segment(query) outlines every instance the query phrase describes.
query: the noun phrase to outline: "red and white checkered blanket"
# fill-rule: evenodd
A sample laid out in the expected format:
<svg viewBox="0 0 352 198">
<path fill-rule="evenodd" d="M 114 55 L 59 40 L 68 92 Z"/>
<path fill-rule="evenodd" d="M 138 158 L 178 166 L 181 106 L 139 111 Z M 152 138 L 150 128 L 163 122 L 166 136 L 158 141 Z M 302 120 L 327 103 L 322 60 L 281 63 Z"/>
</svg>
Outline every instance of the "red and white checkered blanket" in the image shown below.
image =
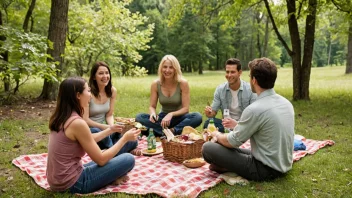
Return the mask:
<svg viewBox="0 0 352 198">
<path fill-rule="evenodd" d="M 150 193 L 154 193 L 164 197 L 171 197 L 175 196 L 180 197 L 188 197 L 192 198 L 197 197 L 199 193 L 212 187 L 222 181 L 218 173 L 208 170 L 208 164 L 202 167 L 194 169 L 190 169 L 180 164 L 170 162 L 164 159 L 162 154 L 150 157 L 146 156 L 141 156 L 135 157 L 136 162 L 133 170 L 127 175 L 131 178 L 125 183 L 117 186 L 113 185 L 110 185 L 91 194 L 104 194 L 114 192 L 122 192 L 130 194 L 140 194 L 144 195 Z M 39 186 L 47 190 L 51 190 L 46 179 L 46 171 L 47 153 L 42 154 L 28 155 L 23 155 L 16 158 L 12 161 L 12 163 L 30 175 Z M 294 161 L 296 161 L 308 154 L 313 154 L 321 148 L 327 145 L 332 145 L 335 143 L 331 140 L 319 141 L 308 139 L 302 141 L 306 145 L 307 151 L 294 151 Z M 139 148 L 144 149 L 146 148 L 146 140 L 142 139 L 139 143 Z M 250 148 L 249 140 L 240 147 L 243 148 Z M 83 163 L 88 163 L 91 159 L 86 155 L 83 159 Z"/>
</svg>

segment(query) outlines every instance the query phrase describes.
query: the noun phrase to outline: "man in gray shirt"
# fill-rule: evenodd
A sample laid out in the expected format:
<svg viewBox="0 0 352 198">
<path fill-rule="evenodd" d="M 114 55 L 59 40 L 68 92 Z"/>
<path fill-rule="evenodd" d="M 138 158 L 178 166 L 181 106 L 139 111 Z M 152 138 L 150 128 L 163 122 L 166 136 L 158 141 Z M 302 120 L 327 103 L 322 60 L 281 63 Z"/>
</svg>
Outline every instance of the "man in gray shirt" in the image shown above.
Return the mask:
<svg viewBox="0 0 352 198">
<path fill-rule="evenodd" d="M 202 153 L 205 160 L 210 164 L 209 169 L 219 172 L 234 172 L 243 177 L 250 180 L 261 181 L 277 178 L 288 171 L 292 168 L 293 158 L 294 126 L 294 110 L 292 104 L 285 98 L 275 93 L 273 88 L 277 77 L 277 69 L 275 63 L 267 58 L 255 59 L 249 63 L 250 73 L 250 83 L 252 90 L 256 92 L 258 96 L 257 100 L 243 111 L 242 115 L 238 123 L 234 121 L 235 126 L 234 131 L 227 134 L 216 132 L 212 132 L 213 142 L 208 142 L 203 145 Z M 238 148 L 250 138 L 251 150 Z"/>
<path fill-rule="evenodd" d="M 239 120 L 244 109 L 249 105 L 254 102 L 257 96 L 256 94 L 252 92 L 249 83 L 248 83 L 240 79 L 242 72 L 240 59 L 231 58 L 226 61 L 225 65 L 225 69 L 226 73 L 225 75 L 227 82 L 222 84 L 217 87 L 214 94 L 214 98 L 211 106 L 206 106 L 204 112 L 205 110 L 205 115 L 209 118 L 213 118 L 215 126 L 217 127 L 220 132 L 224 132 L 223 124 L 221 119 L 214 118 L 219 110 L 223 113 L 224 109 L 229 109 L 230 117 L 235 120 Z M 209 119 L 204 122 L 203 128 L 207 128 L 209 121 Z M 233 128 L 234 126 L 230 127 Z"/>
</svg>

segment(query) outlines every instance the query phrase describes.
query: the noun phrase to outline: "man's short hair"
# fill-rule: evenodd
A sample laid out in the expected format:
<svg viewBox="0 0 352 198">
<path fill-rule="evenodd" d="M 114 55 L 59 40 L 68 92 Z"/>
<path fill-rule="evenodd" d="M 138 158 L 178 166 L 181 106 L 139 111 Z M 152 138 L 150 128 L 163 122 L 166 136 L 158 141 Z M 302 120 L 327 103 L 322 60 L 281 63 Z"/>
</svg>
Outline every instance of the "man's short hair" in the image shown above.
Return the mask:
<svg viewBox="0 0 352 198">
<path fill-rule="evenodd" d="M 277 68 L 275 63 L 268 58 L 262 57 L 264 58 L 258 58 L 253 60 L 249 62 L 248 66 L 250 70 L 250 76 L 252 80 L 253 76 L 257 81 L 259 86 L 264 89 L 269 89 L 273 88 L 277 77 Z"/>
<path fill-rule="evenodd" d="M 226 65 L 237 65 L 237 71 L 240 71 L 241 69 L 241 63 L 239 59 L 233 58 L 231 58 L 227 60 L 225 64 L 225 69 L 226 67 Z"/>
</svg>

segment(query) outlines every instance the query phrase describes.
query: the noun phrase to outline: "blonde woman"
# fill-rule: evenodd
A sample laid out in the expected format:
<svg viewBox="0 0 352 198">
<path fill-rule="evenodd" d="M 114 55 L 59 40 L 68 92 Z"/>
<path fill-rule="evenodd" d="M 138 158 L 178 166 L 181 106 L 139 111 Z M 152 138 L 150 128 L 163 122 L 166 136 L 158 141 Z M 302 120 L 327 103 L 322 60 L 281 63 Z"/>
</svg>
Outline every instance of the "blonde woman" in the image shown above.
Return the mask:
<svg viewBox="0 0 352 198">
<path fill-rule="evenodd" d="M 137 115 L 136 120 L 148 128 L 153 128 L 154 130 L 155 136 L 159 137 L 163 135 L 162 129 L 167 127 L 176 135 L 181 133 L 185 126 L 190 126 L 194 128 L 198 127 L 202 122 L 202 118 L 201 114 L 197 112 L 193 113 L 189 113 L 190 99 L 190 89 L 187 81 L 183 78 L 180 65 L 175 56 L 171 55 L 165 55 L 159 64 L 158 73 L 159 78 L 152 82 L 151 87 L 151 94 L 150 99 L 149 114 L 143 113 Z M 156 109 L 158 100 L 161 106 L 161 111 L 156 114 Z"/>
</svg>

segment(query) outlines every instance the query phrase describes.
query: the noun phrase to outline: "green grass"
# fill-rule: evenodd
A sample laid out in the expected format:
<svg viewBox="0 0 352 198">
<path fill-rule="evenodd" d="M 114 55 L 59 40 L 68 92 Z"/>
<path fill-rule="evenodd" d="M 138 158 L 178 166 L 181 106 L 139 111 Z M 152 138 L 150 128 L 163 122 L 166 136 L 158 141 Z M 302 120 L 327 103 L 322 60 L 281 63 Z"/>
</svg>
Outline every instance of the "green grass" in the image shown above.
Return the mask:
<svg viewBox="0 0 352 198">
<path fill-rule="evenodd" d="M 352 196 L 352 142 L 351 138 L 352 126 L 352 75 L 344 75 L 345 67 L 325 67 L 323 68 L 312 68 L 310 87 L 310 93 L 311 101 L 292 101 L 295 111 L 295 132 L 307 138 L 320 140 L 331 139 L 335 141 L 336 145 L 321 149 L 316 154 L 305 157 L 299 161 L 294 163 L 293 168 L 284 178 L 280 178 L 270 182 L 251 182 L 246 186 L 230 186 L 222 182 L 209 190 L 201 193 L 199 197 L 348 197 Z M 33 142 L 27 131 L 34 131 L 43 137 L 47 136 L 47 120 L 36 120 L 24 118 L 20 120 L 8 119 L 0 122 L 0 147 L 1 151 L 0 168 L 0 196 L 9 197 L 67 197 L 71 195 L 47 192 L 38 186 L 30 177 L 11 164 L 11 160 L 21 154 L 30 154 L 46 152 L 46 139 L 43 138 Z M 142 78 L 122 78 L 114 79 L 113 84 L 119 90 L 116 103 L 115 116 L 134 117 L 138 112 L 148 112 L 150 84 L 157 76 L 150 76 Z M 223 72 L 205 72 L 205 75 L 185 74 L 185 78 L 189 81 L 191 92 L 191 111 L 197 111 L 203 114 L 203 110 L 208 101 L 212 101 L 213 93 L 217 85 L 226 81 Z M 292 96 L 292 69 L 280 68 L 275 88 L 276 92 L 291 100 Z M 41 90 L 41 81 L 35 81 L 21 89 L 20 94 L 24 96 L 38 96 Z M 121 193 L 112 193 L 102 197 L 141 197 L 137 195 L 128 195 Z M 248 81 L 248 72 L 243 72 L 242 76 L 244 80 Z M 17 144 L 21 144 L 21 148 L 12 148 Z M 146 197 L 156 197 L 156 195 L 149 195 Z M 14 179 L 8 179 L 11 175 Z"/>
</svg>

